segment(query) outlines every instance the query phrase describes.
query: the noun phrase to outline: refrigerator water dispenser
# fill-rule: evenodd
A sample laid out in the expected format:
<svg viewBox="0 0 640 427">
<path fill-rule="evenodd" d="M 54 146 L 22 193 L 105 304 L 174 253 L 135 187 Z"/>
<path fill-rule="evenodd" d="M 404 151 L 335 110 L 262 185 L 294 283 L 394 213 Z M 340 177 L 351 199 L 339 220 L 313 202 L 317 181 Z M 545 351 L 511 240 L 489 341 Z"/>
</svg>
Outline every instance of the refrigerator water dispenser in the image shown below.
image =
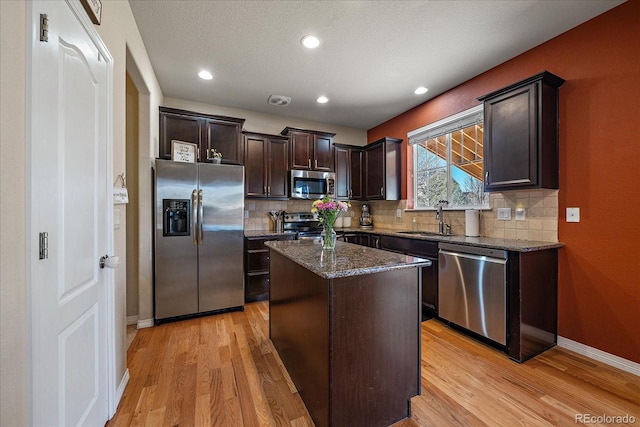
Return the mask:
<svg viewBox="0 0 640 427">
<path fill-rule="evenodd" d="M 163 199 L 164 223 L 163 232 L 163 236 L 190 236 L 190 219 L 189 215 L 190 209 L 190 201 L 187 199 Z"/>
</svg>

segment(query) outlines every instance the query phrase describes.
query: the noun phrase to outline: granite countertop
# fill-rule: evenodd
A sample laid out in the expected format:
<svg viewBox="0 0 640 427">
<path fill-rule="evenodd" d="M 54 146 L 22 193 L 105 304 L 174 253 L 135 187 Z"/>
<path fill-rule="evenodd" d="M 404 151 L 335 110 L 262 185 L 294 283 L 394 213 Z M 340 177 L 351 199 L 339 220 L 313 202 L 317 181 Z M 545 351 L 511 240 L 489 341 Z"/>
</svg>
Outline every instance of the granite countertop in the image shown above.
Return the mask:
<svg viewBox="0 0 640 427">
<path fill-rule="evenodd" d="M 355 232 L 376 234 L 415 239 L 459 244 L 478 247 L 482 247 L 520 252 L 529 252 L 564 247 L 564 243 L 509 239 L 492 238 L 488 237 L 467 237 L 463 235 L 456 235 L 446 236 L 428 234 L 430 235 L 425 235 L 406 233 L 402 233 L 397 230 L 379 228 L 367 229 L 362 229 L 354 226 L 350 228 L 336 228 L 336 233 L 350 233 Z"/>
<path fill-rule="evenodd" d="M 430 260 L 417 257 L 404 255 L 358 245 L 338 241 L 334 251 L 323 251 L 321 245 L 311 240 L 290 240 L 288 241 L 275 241 L 265 242 L 267 246 L 316 274 L 327 279 L 369 274 L 385 271 L 432 265 Z"/>
<path fill-rule="evenodd" d="M 276 232 L 272 230 L 244 230 L 244 236 L 249 238 L 254 237 L 266 237 L 281 236 L 285 236 L 294 234 L 296 233 L 286 232 Z"/>
<path fill-rule="evenodd" d="M 505 239 L 485 237 L 467 237 L 463 235 L 440 236 L 432 234 L 426 235 L 402 233 L 397 230 L 378 228 L 363 229 L 358 227 L 352 227 L 350 228 L 336 228 L 336 233 L 369 233 L 422 240 L 452 243 L 478 247 L 482 247 L 520 252 L 529 252 L 564 247 L 564 243 L 509 239 Z M 245 237 L 266 237 L 286 235 L 291 233 L 278 233 L 274 231 L 266 230 L 244 230 Z"/>
</svg>

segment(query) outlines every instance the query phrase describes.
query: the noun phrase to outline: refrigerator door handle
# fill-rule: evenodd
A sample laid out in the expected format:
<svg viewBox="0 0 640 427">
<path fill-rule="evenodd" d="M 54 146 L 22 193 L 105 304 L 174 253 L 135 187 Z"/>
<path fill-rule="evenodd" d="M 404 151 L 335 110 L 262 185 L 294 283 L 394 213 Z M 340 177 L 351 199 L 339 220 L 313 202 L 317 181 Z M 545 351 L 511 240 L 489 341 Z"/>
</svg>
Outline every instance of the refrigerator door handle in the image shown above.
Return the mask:
<svg viewBox="0 0 640 427">
<path fill-rule="evenodd" d="M 192 209 L 191 216 L 191 233 L 193 241 L 193 246 L 197 246 L 198 242 L 197 237 L 197 227 L 198 223 L 197 210 L 197 201 L 196 190 L 194 189 L 191 196 L 191 205 Z"/>
<path fill-rule="evenodd" d="M 204 236 L 203 229 L 203 190 L 199 190 L 198 195 L 198 220 L 199 236 L 199 240 L 198 244 L 201 245 L 203 244 L 203 234 Z"/>
</svg>

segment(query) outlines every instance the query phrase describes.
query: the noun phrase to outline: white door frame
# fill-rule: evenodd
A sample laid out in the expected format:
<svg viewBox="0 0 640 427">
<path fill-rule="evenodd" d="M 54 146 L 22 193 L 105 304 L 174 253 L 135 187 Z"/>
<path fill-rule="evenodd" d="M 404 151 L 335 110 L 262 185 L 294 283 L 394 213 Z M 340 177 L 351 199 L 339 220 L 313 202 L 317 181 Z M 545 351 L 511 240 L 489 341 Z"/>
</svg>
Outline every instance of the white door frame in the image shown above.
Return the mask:
<svg viewBox="0 0 640 427">
<path fill-rule="evenodd" d="M 106 64 L 107 110 L 106 119 L 106 183 L 113 183 L 113 58 L 98 33 L 79 0 L 65 0 L 72 11 L 95 44 Z M 31 216 L 30 207 L 25 210 L 26 220 L 26 275 L 27 325 L 27 391 L 29 424 L 32 424 L 34 411 L 33 402 L 33 339 L 34 309 L 32 273 L 38 250 L 38 240 L 39 230 L 35 229 Z M 32 59 L 35 44 L 40 43 L 36 29 L 39 28 L 39 22 L 34 22 L 34 6 L 32 2 L 27 2 L 27 62 L 26 66 L 27 82 L 26 107 L 27 128 L 25 170 L 26 168 L 26 184 L 25 195 L 28 204 L 32 197 L 33 144 L 32 146 L 33 128 L 38 125 L 33 120 L 34 105 L 39 101 L 34 96 L 32 85 L 35 74 Z M 117 409 L 116 380 L 116 372 L 115 299 L 115 282 L 113 269 L 105 269 L 107 277 L 106 282 L 107 375 L 108 419 L 112 418 Z M 113 200 L 112 187 L 106 193 L 106 205 L 107 209 L 105 213 L 106 245 L 109 254 L 114 254 L 113 223 Z"/>
</svg>

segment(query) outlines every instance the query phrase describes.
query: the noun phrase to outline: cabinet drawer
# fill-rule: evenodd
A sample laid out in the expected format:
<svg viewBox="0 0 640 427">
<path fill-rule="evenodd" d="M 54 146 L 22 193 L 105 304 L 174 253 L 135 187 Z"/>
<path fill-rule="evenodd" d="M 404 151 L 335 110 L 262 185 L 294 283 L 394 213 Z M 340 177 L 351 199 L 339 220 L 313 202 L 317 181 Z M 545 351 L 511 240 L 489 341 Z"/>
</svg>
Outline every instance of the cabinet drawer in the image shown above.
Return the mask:
<svg viewBox="0 0 640 427">
<path fill-rule="evenodd" d="M 246 250 L 251 250 L 268 249 L 264 246 L 264 242 L 265 242 L 271 239 L 267 239 L 263 238 L 251 239 L 247 238 L 246 241 Z"/>
<path fill-rule="evenodd" d="M 408 254 L 415 256 L 432 257 L 437 257 L 438 251 L 438 243 L 433 241 L 420 240 L 389 236 L 384 236 L 380 236 L 381 248 L 397 252 Z"/>
</svg>

